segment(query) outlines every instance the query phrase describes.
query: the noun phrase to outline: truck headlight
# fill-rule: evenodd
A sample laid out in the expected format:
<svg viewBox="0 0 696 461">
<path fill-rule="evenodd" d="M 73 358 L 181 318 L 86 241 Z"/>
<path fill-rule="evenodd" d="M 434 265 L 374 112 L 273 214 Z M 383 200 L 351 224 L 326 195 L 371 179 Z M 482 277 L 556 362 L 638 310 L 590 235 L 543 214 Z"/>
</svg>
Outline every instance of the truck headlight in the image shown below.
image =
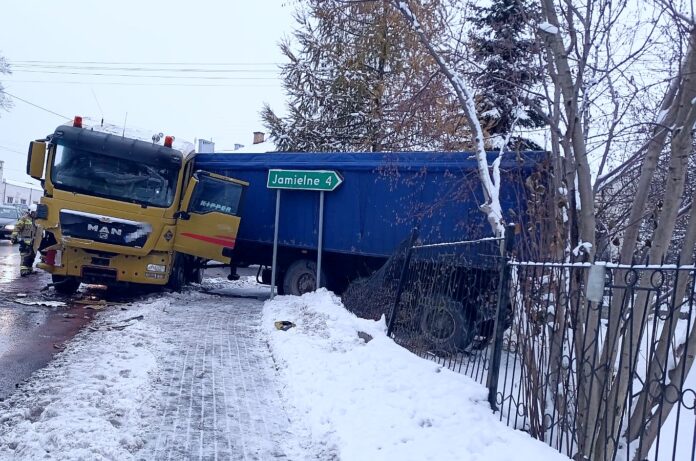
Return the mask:
<svg viewBox="0 0 696 461">
<path fill-rule="evenodd" d="M 148 264 L 146 268 L 147 271 L 154 272 L 159 272 L 163 273 L 166 272 L 166 265 L 150 264 Z"/>
<path fill-rule="evenodd" d="M 15 227 L 15 225 L 13 224 L 8 224 L 4 226 L 4 229 L 9 231 L 13 231 Z"/>
</svg>

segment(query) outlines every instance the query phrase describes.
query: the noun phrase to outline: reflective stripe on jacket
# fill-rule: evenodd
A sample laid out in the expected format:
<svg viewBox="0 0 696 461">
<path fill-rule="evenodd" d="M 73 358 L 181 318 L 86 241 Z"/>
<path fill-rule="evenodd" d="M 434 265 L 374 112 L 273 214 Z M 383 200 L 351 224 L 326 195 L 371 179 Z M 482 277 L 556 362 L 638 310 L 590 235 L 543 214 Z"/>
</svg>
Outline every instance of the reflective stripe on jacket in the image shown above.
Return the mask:
<svg viewBox="0 0 696 461">
<path fill-rule="evenodd" d="M 32 218 L 29 216 L 25 215 L 18 220 L 12 233 L 12 238 L 27 240 L 32 240 L 35 232 L 35 227 Z"/>
</svg>

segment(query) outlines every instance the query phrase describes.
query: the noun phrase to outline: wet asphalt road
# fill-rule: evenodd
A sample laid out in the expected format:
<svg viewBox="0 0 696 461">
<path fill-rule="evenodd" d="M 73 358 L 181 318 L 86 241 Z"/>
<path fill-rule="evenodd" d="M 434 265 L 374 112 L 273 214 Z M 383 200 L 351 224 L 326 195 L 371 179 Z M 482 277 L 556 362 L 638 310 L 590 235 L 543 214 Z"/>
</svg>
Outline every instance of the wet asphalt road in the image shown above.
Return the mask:
<svg viewBox="0 0 696 461">
<path fill-rule="evenodd" d="M 32 373 L 48 364 L 55 354 L 62 349 L 63 343 L 75 336 L 93 318 L 95 311 L 85 308 L 84 300 L 90 299 L 123 302 L 127 303 L 154 294 L 150 291 L 109 293 L 99 286 L 83 286 L 75 297 L 66 297 L 56 293 L 51 289 L 42 290 L 51 280 L 49 274 L 39 270 L 27 277 L 19 277 L 19 254 L 17 245 L 12 245 L 6 240 L 0 240 L 0 400 L 4 400 L 17 389 L 21 382 L 29 378 Z M 226 277 L 229 269 L 207 269 L 205 277 Z M 39 302 L 61 301 L 66 305 L 57 307 L 41 306 Z M 256 275 L 256 268 L 238 269 L 241 276 Z M 21 303 L 37 303 L 32 305 L 26 305 Z"/>
<path fill-rule="evenodd" d="M 50 275 L 40 271 L 30 276 L 19 277 L 19 257 L 17 245 L 11 245 L 7 240 L 0 240 L 0 399 L 4 399 L 14 391 L 19 383 L 28 378 L 32 372 L 46 365 L 61 348 L 63 343 L 74 336 L 79 330 L 91 320 L 94 311 L 85 309 L 83 305 L 71 304 L 70 300 L 58 295 L 52 290 L 41 291 L 50 281 Z M 49 307 L 38 305 L 23 305 L 18 302 L 62 301 L 67 303 L 65 307 Z"/>
</svg>

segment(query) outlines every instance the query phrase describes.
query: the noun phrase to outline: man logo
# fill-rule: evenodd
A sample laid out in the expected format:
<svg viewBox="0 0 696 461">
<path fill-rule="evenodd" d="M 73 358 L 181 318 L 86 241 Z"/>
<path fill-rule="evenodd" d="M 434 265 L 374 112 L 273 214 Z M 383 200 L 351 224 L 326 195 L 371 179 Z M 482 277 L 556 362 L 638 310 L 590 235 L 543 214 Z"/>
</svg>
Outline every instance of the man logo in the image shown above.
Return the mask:
<svg viewBox="0 0 696 461">
<path fill-rule="evenodd" d="M 104 240 L 108 239 L 110 235 L 121 236 L 123 230 L 115 228 L 110 228 L 106 226 L 101 226 L 94 224 L 87 224 L 88 231 L 97 232 L 100 239 Z"/>
</svg>

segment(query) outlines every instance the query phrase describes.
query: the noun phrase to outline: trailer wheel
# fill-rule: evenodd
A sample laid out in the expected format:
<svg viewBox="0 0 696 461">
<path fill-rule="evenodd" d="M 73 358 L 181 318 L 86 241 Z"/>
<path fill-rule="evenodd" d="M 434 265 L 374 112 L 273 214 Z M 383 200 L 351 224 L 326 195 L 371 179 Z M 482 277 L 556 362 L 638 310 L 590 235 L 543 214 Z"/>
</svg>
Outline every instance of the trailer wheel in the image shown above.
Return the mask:
<svg viewBox="0 0 696 461">
<path fill-rule="evenodd" d="M 470 344 L 474 336 L 474 321 L 467 314 L 462 303 L 442 294 L 437 294 L 419 299 L 418 303 L 422 310 L 420 326 L 427 345 L 437 351 L 449 353 L 464 349 Z"/>
<path fill-rule="evenodd" d="M 305 259 L 301 259 L 292 263 L 285 272 L 283 279 L 283 294 L 300 296 L 300 295 L 316 290 L 316 263 Z M 326 284 L 326 275 L 322 269 L 322 281 Z"/>
<path fill-rule="evenodd" d="M 54 290 L 58 293 L 68 296 L 74 294 L 78 290 L 80 285 L 80 281 L 76 277 L 56 275 L 52 275 L 52 279 Z"/>
</svg>

